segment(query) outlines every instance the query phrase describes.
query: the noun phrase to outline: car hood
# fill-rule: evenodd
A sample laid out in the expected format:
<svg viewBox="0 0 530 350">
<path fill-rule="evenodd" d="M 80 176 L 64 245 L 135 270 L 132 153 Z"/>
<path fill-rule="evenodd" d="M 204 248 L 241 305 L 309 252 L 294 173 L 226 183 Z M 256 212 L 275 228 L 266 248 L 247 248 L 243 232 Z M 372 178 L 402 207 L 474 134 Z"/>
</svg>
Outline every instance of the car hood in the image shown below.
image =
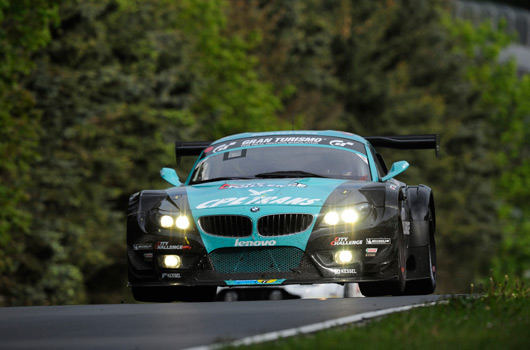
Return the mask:
<svg viewBox="0 0 530 350">
<path fill-rule="evenodd" d="M 214 182 L 200 185 L 188 186 L 187 191 L 191 208 L 198 210 L 222 208 L 226 211 L 234 208 L 254 206 L 263 207 L 275 206 L 292 207 L 321 207 L 326 199 L 335 188 L 345 182 L 345 180 L 314 178 L 303 178 L 301 179 L 281 179 L 249 180 L 238 180 Z"/>
</svg>

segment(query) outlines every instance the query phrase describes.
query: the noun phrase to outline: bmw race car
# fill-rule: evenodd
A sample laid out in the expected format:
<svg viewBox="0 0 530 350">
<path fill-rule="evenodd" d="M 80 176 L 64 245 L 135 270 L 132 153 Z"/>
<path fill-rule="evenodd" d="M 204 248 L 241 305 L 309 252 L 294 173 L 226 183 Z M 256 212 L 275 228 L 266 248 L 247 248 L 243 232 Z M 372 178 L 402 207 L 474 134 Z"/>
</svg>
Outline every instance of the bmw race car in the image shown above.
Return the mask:
<svg viewBox="0 0 530 350">
<path fill-rule="evenodd" d="M 432 189 L 424 185 L 409 186 L 394 178 L 410 166 L 406 161 L 397 161 L 389 170 L 376 148 L 419 149 L 439 149 L 438 135 L 419 135 L 364 138 L 351 133 L 335 131 L 281 131 L 237 134 L 212 142 L 176 142 L 177 163 L 184 156 L 199 156 L 188 177 L 183 183 L 172 168 L 163 168 L 160 175 L 174 187 L 162 190 L 144 190 L 130 196 L 127 221 L 128 279 L 134 298 L 139 301 L 203 301 L 214 300 L 217 287 L 266 286 L 325 283 L 358 283 L 363 296 L 432 294 L 436 286 L 435 211 Z"/>
</svg>

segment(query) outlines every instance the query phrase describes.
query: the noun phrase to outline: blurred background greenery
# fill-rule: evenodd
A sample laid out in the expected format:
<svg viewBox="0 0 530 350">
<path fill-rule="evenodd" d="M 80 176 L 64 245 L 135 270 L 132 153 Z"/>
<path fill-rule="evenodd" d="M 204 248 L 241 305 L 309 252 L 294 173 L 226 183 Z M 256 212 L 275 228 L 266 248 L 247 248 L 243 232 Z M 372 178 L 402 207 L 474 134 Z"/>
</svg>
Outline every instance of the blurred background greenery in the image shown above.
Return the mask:
<svg viewBox="0 0 530 350">
<path fill-rule="evenodd" d="M 365 135 L 440 133 L 442 154 L 436 159 L 432 151 L 384 151 L 387 163 L 406 158 L 412 166 L 401 179 L 412 184 L 423 183 L 433 187 L 437 206 L 438 292 L 468 292 L 470 282 L 479 283 L 491 273 L 501 280 L 505 274 L 530 280 L 530 163 L 530 78 L 513 59 L 498 59 L 507 47 L 522 40 L 501 16 L 492 23 L 470 18 L 468 9 L 490 3 L 440 0 L 224 0 L 0 0 L 0 305 L 32 305 L 131 302 L 126 286 L 125 219 L 128 196 L 140 189 L 169 187 L 157 175 L 161 166 L 175 167 L 174 141 L 210 140 L 238 132 L 289 129 L 338 129 Z M 512 5 L 512 11 L 530 16 L 528 1 L 498 1 L 498 5 Z M 177 168 L 182 179 L 191 165 L 189 160 Z"/>
</svg>

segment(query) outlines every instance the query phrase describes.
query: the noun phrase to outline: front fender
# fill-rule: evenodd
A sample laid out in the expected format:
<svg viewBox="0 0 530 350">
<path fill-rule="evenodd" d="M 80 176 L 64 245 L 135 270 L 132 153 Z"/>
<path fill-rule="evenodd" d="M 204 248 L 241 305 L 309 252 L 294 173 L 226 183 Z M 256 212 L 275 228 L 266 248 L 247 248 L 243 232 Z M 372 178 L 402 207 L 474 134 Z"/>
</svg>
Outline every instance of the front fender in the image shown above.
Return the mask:
<svg viewBox="0 0 530 350">
<path fill-rule="evenodd" d="M 422 185 L 410 186 L 407 189 L 407 196 L 411 212 L 411 238 L 410 247 L 425 246 L 429 245 L 430 223 L 430 219 L 432 218 L 435 228 L 435 220 L 434 202 L 432 190 L 428 186 Z"/>
</svg>

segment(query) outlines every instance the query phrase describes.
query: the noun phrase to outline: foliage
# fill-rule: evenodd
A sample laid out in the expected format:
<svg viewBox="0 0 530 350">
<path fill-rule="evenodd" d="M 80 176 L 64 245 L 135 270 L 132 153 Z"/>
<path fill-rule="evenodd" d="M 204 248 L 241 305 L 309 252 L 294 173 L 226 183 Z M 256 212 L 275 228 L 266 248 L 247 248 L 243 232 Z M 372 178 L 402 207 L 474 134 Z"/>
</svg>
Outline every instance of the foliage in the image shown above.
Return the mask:
<svg viewBox="0 0 530 350">
<path fill-rule="evenodd" d="M 159 168 L 174 165 L 174 140 L 208 140 L 239 132 L 292 128 L 346 130 L 364 135 L 422 133 L 441 133 L 443 154 L 436 159 L 431 151 L 382 151 L 389 163 L 405 158 L 413 165 L 401 179 L 408 183 L 426 183 L 433 187 L 436 202 L 439 291 L 463 291 L 469 281 L 488 275 L 493 255 L 495 277 L 505 271 L 520 276 L 530 269 L 528 192 L 530 173 L 528 160 L 530 81 L 527 76 L 517 78 L 513 62 L 498 63 L 498 53 L 512 38 L 485 25 L 478 28 L 449 18 L 445 0 L 329 1 L 316 0 L 270 1 L 149 0 L 133 2 L 125 0 L 0 1 L 0 54 L 5 62 L 0 68 L 0 296 L 4 305 L 121 301 L 126 280 L 125 211 L 129 195 L 141 189 L 167 187 L 158 177 Z M 190 161 L 178 169 L 181 178 Z"/>
<path fill-rule="evenodd" d="M 28 187 L 32 180 L 30 173 L 30 165 L 37 157 L 37 142 L 40 130 L 38 122 L 39 114 L 34 108 L 34 98 L 20 83 L 24 76 L 28 74 L 34 66 L 30 56 L 50 41 L 49 26 L 57 20 L 57 0 L 5 0 L 0 2 L 0 58 L 2 63 L 0 67 L 0 304 L 2 303 L 1 296 L 13 282 L 6 276 L 16 270 L 19 262 L 15 258 L 27 248 L 24 239 L 18 236 L 15 241 L 11 236 L 11 232 L 27 233 L 30 225 L 31 215 L 27 207 L 29 203 L 29 194 Z"/>
<path fill-rule="evenodd" d="M 444 1 L 405 1 L 371 2 L 367 1 L 337 8 L 335 16 L 342 25 L 342 30 L 335 35 L 332 47 L 336 75 L 342 86 L 338 96 L 344 107 L 341 119 L 346 129 L 367 135 L 440 133 L 442 142 L 441 158 L 434 158 L 431 152 L 411 152 L 380 150 L 389 163 L 405 158 L 413 165 L 401 179 L 408 183 L 424 183 L 433 187 L 438 221 L 437 233 L 439 290 L 449 291 L 462 290 L 465 282 L 479 275 L 488 273 L 490 258 L 499 239 L 498 224 L 495 217 L 493 177 L 497 174 L 496 166 L 488 160 L 500 143 L 490 136 L 489 110 L 482 107 L 475 98 L 480 92 L 470 81 L 467 69 L 475 64 L 475 57 L 467 57 L 460 50 L 468 50 L 467 43 L 458 42 L 450 29 Z M 495 65 L 494 57 L 487 57 L 488 64 Z"/>
<path fill-rule="evenodd" d="M 243 36 L 260 39 L 259 44 L 253 50 L 259 63 L 257 69 L 261 77 L 272 84 L 275 93 L 281 100 L 284 108 L 279 112 L 279 116 L 289 128 L 304 129 L 321 129 L 340 128 L 338 119 L 343 108 L 334 96 L 340 87 L 333 71 L 332 55 L 330 47 L 336 24 L 328 2 L 318 0 L 272 1 L 265 2 L 256 0 L 236 0 L 231 2 L 228 14 L 229 18 L 228 30 Z"/>
<path fill-rule="evenodd" d="M 527 199 L 530 195 L 530 101 L 530 76 L 526 75 L 518 77 L 515 62 L 511 61 L 502 64 L 480 63 L 469 68 L 469 74 L 475 87 L 481 91 L 480 102 L 483 109 L 491 111 L 490 125 L 495 138 L 502 142 L 492 155 L 491 160 L 499 169 L 499 176 L 496 180 L 499 216 L 503 225 L 503 239 L 501 247 L 494 261 L 494 271 L 497 279 L 507 272 L 512 275 L 519 276 L 530 273 L 530 252 L 528 244 L 530 240 L 530 206 Z M 507 36 L 501 32 L 494 32 L 487 23 L 476 30 L 472 30 L 467 23 L 459 23 L 462 35 L 469 44 L 469 51 L 484 48 L 482 55 L 492 61 L 496 61 L 503 44 L 508 42 Z"/>
<path fill-rule="evenodd" d="M 35 57 L 36 68 L 25 84 L 34 95 L 42 115 L 40 126 L 43 130 L 39 140 L 39 159 L 31 170 L 33 181 L 31 187 L 34 220 L 28 233 L 13 233 L 13 239 L 27 241 L 31 249 L 18 257 L 18 265 L 4 277 L 10 281 L 5 298 L 7 304 L 22 304 L 106 302 L 125 286 L 126 268 L 124 217 L 129 195 L 141 189 L 167 187 L 157 176 L 159 168 L 174 164 L 174 140 L 218 137 L 221 133 L 275 128 L 276 122 L 275 111 L 281 106 L 267 84 L 261 83 L 253 71 L 254 60 L 246 54 L 252 44 L 224 32 L 224 3 L 205 1 L 145 1 L 140 3 L 99 1 L 74 1 L 60 6 L 60 25 L 52 31 L 53 41 Z"/>
</svg>

